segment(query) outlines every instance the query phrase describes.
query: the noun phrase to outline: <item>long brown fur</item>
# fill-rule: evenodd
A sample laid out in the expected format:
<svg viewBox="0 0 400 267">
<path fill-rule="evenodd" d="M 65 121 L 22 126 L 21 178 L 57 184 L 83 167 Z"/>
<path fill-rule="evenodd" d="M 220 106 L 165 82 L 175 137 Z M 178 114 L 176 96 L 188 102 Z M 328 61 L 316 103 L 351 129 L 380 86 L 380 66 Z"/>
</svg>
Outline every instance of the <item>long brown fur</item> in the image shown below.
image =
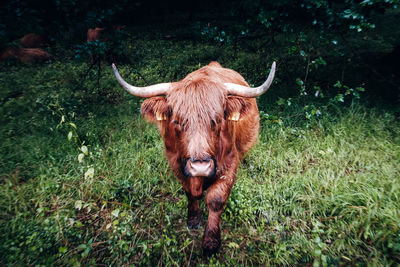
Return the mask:
<svg viewBox="0 0 400 267">
<path fill-rule="evenodd" d="M 182 184 L 188 198 L 188 227 L 196 227 L 199 223 L 201 218 L 198 200 L 202 197 L 203 191 L 207 190 L 206 199 L 209 213 L 202 244 L 203 250 L 206 254 L 215 253 L 220 246 L 221 241 L 220 232 L 220 217 L 233 185 L 236 179 L 236 172 L 241 158 L 256 143 L 259 127 L 259 114 L 255 99 L 236 96 L 228 96 L 224 84 L 228 82 L 248 86 L 243 77 L 235 71 L 224 68 L 217 62 L 211 62 L 210 64 L 186 76 L 183 80 L 174 83 L 171 89 L 166 97 L 155 97 L 145 100 L 142 105 L 142 113 L 147 120 L 157 123 L 164 142 L 166 155 L 170 165 L 176 176 Z M 199 158 L 209 156 L 215 158 L 217 168 L 214 177 L 207 178 L 201 177 L 186 177 L 182 172 L 181 166 L 186 158 Z M 240 117 L 238 121 L 229 120 L 230 115 L 234 112 L 240 112 Z M 162 113 L 166 120 L 156 120 L 156 112 Z"/>
</svg>

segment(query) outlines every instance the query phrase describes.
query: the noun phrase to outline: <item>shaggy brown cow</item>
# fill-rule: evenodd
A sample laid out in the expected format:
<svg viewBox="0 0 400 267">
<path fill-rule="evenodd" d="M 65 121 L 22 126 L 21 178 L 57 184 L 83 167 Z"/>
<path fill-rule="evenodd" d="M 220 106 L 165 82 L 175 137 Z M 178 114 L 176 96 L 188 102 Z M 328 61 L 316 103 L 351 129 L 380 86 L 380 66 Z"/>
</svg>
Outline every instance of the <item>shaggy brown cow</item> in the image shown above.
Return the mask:
<svg viewBox="0 0 400 267">
<path fill-rule="evenodd" d="M 92 28 L 88 29 L 87 34 L 87 42 L 93 41 L 96 40 L 103 41 L 107 41 L 111 38 L 109 37 L 115 37 L 115 34 L 124 30 L 127 27 L 124 25 L 116 25 L 111 28 L 99 28 L 97 27 L 93 29 Z"/>
<path fill-rule="evenodd" d="M 0 60 L 17 60 L 22 63 L 44 62 L 51 59 L 52 57 L 50 54 L 43 50 L 38 48 L 8 48 L 4 50 L 4 51 L 0 56 Z"/>
<path fill-rule="evenodd" d="M 14 60 L 18 59 L 19 54 L 20 50 L 19 48 L 7 48 L 1 53 L 0 58 L 0 60 Z"/>
<path fill-rule="evenodd" d="M 29 33 L 21 38 L 20 42 L 23 47 L 28 48 L 41 48 L 47 45 L 48 43 L 47 38 L 45 38 L 36 34 L 32 33 Z"/>
<path fill-rule="evenodd" d="M 224 68 L 217 61 L 210 64 L 188 75 L 182 80 L 178 82 L 158 84 L 142 88 L 135 87 L 125 82 L 121 77 L 113 63 L 114 73 L 119 83 L 132 95 L 148 98 L 142 103 L 141 110 L 146 119 L 157 124 L 165 145 L 166 156 L 174 173 L 184 187 L 188 200 L 188 216 L 187 223 L 189 228 L 198 228 L 201 217 L 198 200 L 202 197 L 203 191 L 207 190 L 206 200 L 209 211 L 207 224 L 205 228 L 202 244 L 203 252 L 207 255 L 215 253 L 221 245 L 220 218 L 224 207 L 236 178 L 236 172 L 241 158 L 256 143 L 259 127 L 259 113 L 255 98 L 265 92 L 271 85 L 275 71 L 275 61 L 273 64 L 268 78 L 264 84 L 256 88 L 250 88 L 242 76 L 233 70 Z"/>
<path fill-rule="evenodd" d="M 93 41 L 95 40 L 104 41 L 103 37 L 102 39 L 102 32 L 106 29 L 104 28 L 99 28 L 97 27 L 93 29 L 88 29 L 87 34 L 87 42 Z"/>
<path fill-rule="evenodd" d="M 21 48 L 18 57 L 19 61 L 22 63 L 23 63 L 44 62 L 51 59 L 52 57 L 49 53 L 38 48 L 23 48 L 22 50 Z"/>
</svg>

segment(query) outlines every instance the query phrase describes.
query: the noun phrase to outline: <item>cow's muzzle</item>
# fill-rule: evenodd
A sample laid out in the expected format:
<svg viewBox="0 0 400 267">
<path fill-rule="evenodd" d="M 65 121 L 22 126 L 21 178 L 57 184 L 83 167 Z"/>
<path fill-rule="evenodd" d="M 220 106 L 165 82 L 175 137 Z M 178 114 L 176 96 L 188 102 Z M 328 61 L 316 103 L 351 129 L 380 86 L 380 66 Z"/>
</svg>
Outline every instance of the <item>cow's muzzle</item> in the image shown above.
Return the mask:
<svg viewBox="0 0 400 267">
<path fill-rule="evenodd" d="M 208 157 L 206 158 L 201 159 L 195 158 L 189 158 L 184 161 L 183 167 L 183 171 L 186 176 L 191 177 L 211 177 L 215 175 L 216 168 L 215 159 Z"/>
</svg>

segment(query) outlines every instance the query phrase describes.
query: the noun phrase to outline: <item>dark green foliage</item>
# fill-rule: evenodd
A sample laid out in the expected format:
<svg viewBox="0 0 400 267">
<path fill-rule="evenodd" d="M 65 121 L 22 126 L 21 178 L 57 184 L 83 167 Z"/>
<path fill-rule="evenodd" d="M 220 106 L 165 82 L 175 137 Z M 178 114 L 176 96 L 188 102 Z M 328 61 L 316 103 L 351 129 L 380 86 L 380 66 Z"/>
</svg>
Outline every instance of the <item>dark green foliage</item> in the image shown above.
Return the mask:
<svg viewBox="0 0 400 267">
<path fill-rule="evenodd" d="M 94 61 L 100 61 L 105 60 L 117 62 L 119 57 L 123 54 L 123 42 L 129 40 L 131 36 L 129 33 L 122 29 L 115 30 L 117 29 L 106 29 L 102 32 L 101 36 L 101 40 L 95 40 L 87 42 L 76 46 L 75 53 L 75 58 L 78 59 L 87 59 L 91 58 L 93 62 Z"/>
</svg>

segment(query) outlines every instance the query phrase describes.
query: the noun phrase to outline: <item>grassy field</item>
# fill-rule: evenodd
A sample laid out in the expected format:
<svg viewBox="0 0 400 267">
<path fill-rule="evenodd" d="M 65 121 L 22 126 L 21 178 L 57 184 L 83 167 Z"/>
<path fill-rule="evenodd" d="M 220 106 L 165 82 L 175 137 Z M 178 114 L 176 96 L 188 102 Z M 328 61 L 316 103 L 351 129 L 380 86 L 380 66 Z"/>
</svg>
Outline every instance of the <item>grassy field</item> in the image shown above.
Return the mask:
<svg viewBox="0 0 400 267">
<path fill-rule="evenodd" d="M 204 258 L 201 252 L 201 239 L 204 228 L 189 231 L 186 226 L 186 199 L 182 188 L 169 169 L 163 153 L 163 144 L 155 126 L 146 123 L 141 117 L 139 110 L 141 100 L 126 95 L 113 78 L 110 67 L 102 71 L 101 88 L 97 88 L 95 71 L 82 83 L 81 76 L 89 66 L 80 62 L 55 60 L 51 63 L 38 66 L 0 66 L 0 122 L 0 261 L 2 265 L 152 265 L 223 265 L 227 266 L 248 265 L 397 265 L 400 261 L 400 122 L 393 111 L 367 107 L 360 103 L 330 108 L 310 125 L 305 119 L 300 106 L 293 105 L 288 109 L 279 109 L 268 93 L 259 100 L 263 112 L 259 142 L 244 159 L 235 185 L 222 217 L 222 248 L 214 258 Z M 169 47 L 164 43 L 150 44 L 135 56 L 143 58 L 138 64 L 139 74 L 121 66 L 121 72 L 131 83 L 144 84 L 141 74 L 151 83 L 178 79 L 210 60 L 228 56 L 230 51 L 222 53 L 219 48 L 202 47 L 183 42 L 176 47 Z M 255 70 L 244 71 L 244 63 L 256 56 L 246 53 L 239 61 L 222 63 L 238 70 L 252 83 L 265 78 Z M 158 50 L 164 45 L 163 57 L 144 55 Z M 205 222 L 208 208 L 202 202 L 202 206 Z M 279 95 L 279 88 L 271 87 L 271 94 Z M 279 119 L 270 120 L 266 114 L 272 115 Z M 180 49 L 191 52 L 179 55 Z"/>
</svg>

